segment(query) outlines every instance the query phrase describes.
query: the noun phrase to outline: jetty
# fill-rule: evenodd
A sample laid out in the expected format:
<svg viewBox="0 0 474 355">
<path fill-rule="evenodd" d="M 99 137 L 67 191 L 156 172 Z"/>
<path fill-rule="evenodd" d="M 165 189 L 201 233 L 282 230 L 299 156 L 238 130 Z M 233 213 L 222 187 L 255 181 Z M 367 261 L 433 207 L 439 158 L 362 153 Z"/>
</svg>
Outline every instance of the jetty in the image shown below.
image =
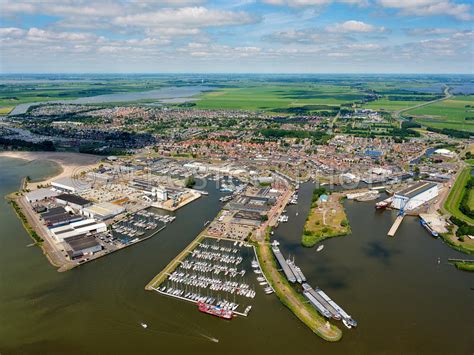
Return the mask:
<svg viewBox="0 0 474 355">
<path fill-rule="evenodd" d="M 403 220 L 404 216 L 404 214 L 400 215 L 398 215 L 394 223 L 390 229 L 387 235 L 391 237 L 394 237 L 399 227 Z"/>
<path fill-rule="evenodd" d="M 276 243 L 274 243 L 276 242 L 272 243 L 272 250 L 274 255 L 281 267 L 286 277 L 290 282 L 294 283 L 298 280 L 293 272 L 285 259 L 282 254 Z"/>
</svg>

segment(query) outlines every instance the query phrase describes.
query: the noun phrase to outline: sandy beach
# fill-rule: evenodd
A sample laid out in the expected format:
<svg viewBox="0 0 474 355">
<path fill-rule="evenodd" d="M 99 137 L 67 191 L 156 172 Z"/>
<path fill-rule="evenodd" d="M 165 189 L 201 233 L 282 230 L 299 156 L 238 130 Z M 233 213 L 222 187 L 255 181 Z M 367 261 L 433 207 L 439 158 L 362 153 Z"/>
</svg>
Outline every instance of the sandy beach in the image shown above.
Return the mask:
<svg viewBox="0 0 474 355">
<path fill-rule="evenodd" d="M 98 163 L 103 157 L 93 155 L 69 152 L 41 152 L 19 151 L 4 151 L 0 153 L 0 157 L 4 157 L 21 159 L 29 161 L 40 160 L 47 160 L 55 162 L 61 167 L 61 171 L 57 175 L 49 177 L 49 178 L 43 181 L 30 184 L 30 187 L 35 187 L 39 184 L 47 184 L 56 179 L 63 177 L 68 177 L 87 170 L 97 167 Z"/>
</svg>

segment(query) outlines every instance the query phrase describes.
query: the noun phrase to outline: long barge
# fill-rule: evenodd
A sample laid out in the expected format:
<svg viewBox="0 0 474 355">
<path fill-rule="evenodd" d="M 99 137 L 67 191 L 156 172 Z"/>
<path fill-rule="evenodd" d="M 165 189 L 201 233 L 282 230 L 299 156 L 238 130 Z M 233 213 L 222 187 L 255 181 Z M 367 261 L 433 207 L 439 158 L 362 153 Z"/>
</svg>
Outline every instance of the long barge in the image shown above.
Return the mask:
<svg viewBox="0 0 474 355">
<path fill-rule="evenodd" d="M 331 318 L 331 313 L 317 300 L 307 291 L 304 291 L 303 294 L 316 309 L 317 311 L 325 317 L 327 318 Z"/>
<path fill-rule="evenodd" d="M 357 326 L 357 322 L 346 312 L 328 296 L 325 292 L 318 288 L 316 288 L 316 292 L 329 304 L 336 310 L 349 325 L 354 327 Z"/>
<path fill-rule="evenodd" d="M 272 250 L 286 277 L 290 282 L 294 283 L 296 282 L 296 278 L 282 254 L 276 243 L 272 243 Z"/>
<path fill-rule="evenodd" d="M 438 232 L 434 231 L 431 226 L 430 226 L 428 222 L 426 222 L 421 216 L 420 218 L 420 223 L 433 237 L 437 237 L 439 236 Z"/>
<path fill-rule="evenodd" d="M 304 284 L 303 286 L 307 292 L 308 292 L 328 311 L 333 319 L 340 320 L 341 316 L 337 310 L 330 304 L 327 301 L 322 295 L 315 291 L 312 287 L 307 284 Z"/>
<path fill-rule="evenodd" d="M 286 261 L 291 271 L 294 275 L 298 283 L 302 283 L 303 281 L 298 271 L 297 270 L 295 265 L 294 262 L 289 259 L 286 260 Z"/>
</svg>

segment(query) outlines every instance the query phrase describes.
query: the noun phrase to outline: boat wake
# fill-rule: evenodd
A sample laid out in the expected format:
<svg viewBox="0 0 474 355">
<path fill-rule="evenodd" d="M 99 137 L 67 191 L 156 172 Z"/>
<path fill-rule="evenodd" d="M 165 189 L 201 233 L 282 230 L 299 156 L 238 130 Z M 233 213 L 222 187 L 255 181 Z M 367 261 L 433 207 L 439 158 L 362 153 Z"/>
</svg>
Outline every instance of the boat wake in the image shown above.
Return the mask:
<svg viewBox="0 0 474 355">
<path fill-rule="evenodd" d="M 209 340 L 215 343 L 219 343 L 219 340 L 216 338 L 207 336 L 201 333 L 200 334 L 200 335 Z"/>
</svg>

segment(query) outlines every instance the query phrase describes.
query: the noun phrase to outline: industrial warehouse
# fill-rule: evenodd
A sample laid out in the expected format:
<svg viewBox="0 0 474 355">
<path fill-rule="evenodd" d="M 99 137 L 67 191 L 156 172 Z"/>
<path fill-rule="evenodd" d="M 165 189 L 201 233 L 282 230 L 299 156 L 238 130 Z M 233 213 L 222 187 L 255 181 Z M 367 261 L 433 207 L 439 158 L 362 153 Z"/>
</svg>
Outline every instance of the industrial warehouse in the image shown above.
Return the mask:
<svg viewBox="0 0 474 355">
<path fill-rule="evenodd" d="M 424 204 L 437 196 L 438 196 L 438 183 L 421 181 L 417 183 L 394 194 L 392 204 L 392 208 L 408 211 L 413 210 Z"/>
</svg>

